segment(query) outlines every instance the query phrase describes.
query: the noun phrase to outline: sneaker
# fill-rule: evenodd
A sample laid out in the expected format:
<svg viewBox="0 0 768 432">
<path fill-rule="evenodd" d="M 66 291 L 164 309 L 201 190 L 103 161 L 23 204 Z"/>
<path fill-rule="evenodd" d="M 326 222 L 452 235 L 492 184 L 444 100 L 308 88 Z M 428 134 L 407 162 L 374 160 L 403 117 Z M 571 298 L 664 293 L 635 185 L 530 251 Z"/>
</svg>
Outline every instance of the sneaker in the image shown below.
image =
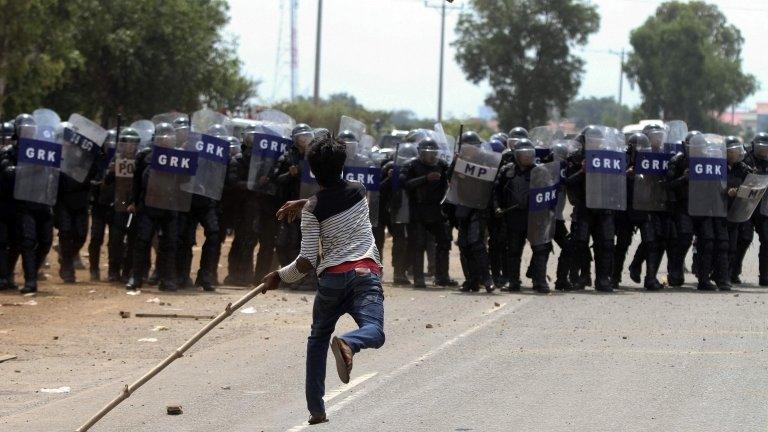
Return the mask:
<svg viewBox="0 0 768 432">
<path fill-rule="evenodd" d="M 136 278 L 132 277 L 131 276 L 125 286 L 126 290 L 132 291 L 136 291 L 142 287 L 142 281 Z"/>
</svg>

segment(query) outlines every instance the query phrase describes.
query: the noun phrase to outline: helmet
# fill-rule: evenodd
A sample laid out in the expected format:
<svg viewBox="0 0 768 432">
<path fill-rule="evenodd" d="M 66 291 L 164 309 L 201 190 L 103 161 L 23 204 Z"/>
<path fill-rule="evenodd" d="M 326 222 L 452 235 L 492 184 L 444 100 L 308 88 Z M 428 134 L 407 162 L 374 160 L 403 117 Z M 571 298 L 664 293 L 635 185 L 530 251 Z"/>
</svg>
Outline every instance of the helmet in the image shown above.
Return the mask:
<svg viewBox="0 0 768 432">
<path fill-rule="evenodd" d="M 627 145 L 634 150 L 646 148 L 650 148 L 650 141 L 648 135 L 644 133 L 637 132 L 630 135 L 627 141 Z"/>
<path fill-rule="evenodd" d="M 1 124 L 0 125 L 0 137 L 4 140 L 10 139 L 13 135 L 14 131 L 14 127 L 12 123 L 10 122 L 5 122 Z"/>
<path fill-rule="evenodd" d="M 155 127 L 155 132 L 153 137 L 153 141 L 154 145 L 161 147 L 170 148 L 175 148 L 177 143 L 176 131 L 173 126 L 169 123 L 161 122 L 163 123 L 158 123 Z"/>
<path fill-rule="evenodd" d="M 65 130 L 68 129 L 72 130 L 74 128 L 72 124 L 68 121 L 64 121 L 59 123 L 55 130 L 55 138 L 57 142 L 61 142 L 64 138 L 65 134 Z"/>
<path fill-rule="evenodd" d="M 462 134 L 461 139 L 461 143 L 466 144 L 478 146 L 481 144 L 481 140 L 479 136 L 476 132 L 472 131 L 467 131 Z"/>
<path fill-rule="evenodd" d="M 226 127 L 220 124 L 212 124 L 208 129 L 206 133 L 208 135 L 218 137 L 220 138 L 229 136 Z"/>
<path fill-rule="evenodd" d="M 104 141 L 104 148 L 108 148 L 113 147 L 116 145 L 117 137 L 117 133 L 116 129 L 111 129 L 107 131 L 107 134 Z"/>
<path fill-rule="evenodd" d="M 429 132 L 425 129 L 414 129 L 409 131 L 405 138 L 405 142 L 417 144 L 425 138 L 429 136 Z"/>
<path fill-rule="evenodd" d="M 242 153 L 242 147 L 241 143 L 239 139 L 233 136 L 230 136 L 226 138 L 229 143 L 230 147 L 230 157 L 233 157 L 237 155 Z"/>
<path fill-rule="evenodd" d="M 752 142 L 753 148 L 753 152 L 756 158 L 766 161 L 768 161 L 768 134 L 764 132 L 760 132 L 753 138 Z"/>
<path fill-rule="evenodd" d="M 562 140 L 556 140 L 552 142 L 551 148 L 551 152 L 552 156 L 555 161 L 565 161 L 568 157 L 572 149 L 568 141 Z"/>
<path fill-rule="evenodd" d="M 690 131 L 686 136 L 684 140 L 684 144 L 686 145 L 690 145 L 690 143 L 694 136 L 702 134 L 701 133 L 700 131 L 693 130 L 695 131 Z"/>
<path fill-rule="evenodd" d="M 14 122 L 14 128 L 17 139 L 22 138 L 33 138 L 36 132 L 36 123 L 33 117 L 29 114 L 24 113 L 17 116 Z"/>
<path fill-rule="evenodd" d="M 517 164 L 523 167 L 527 168 L 533 166 L 535 163 L 535 148 L 532 141 L 527 138 L 521 138 L 516 142 L 514 152 L 515 160 Z"/>
<path fill-rule="evenodd" d="M 724 139 L 727 153 L 727 159 L 728 163 L 732 165 L 743 161 L 746 154 L 746 150 L 738 137 L 732 136 L 728 136 Z"/>
<path fill-rule="evenodd" d="M 118 140 L 119 143 L 130 143 L 135 144 L 137 147 L 141 141 L 141 137 L 136 129 L 129 127 L 124 127 L 126 128 L 121 128 Z"/>
<path fill-rule="evenodd" d="M 312 129 L 309 125 L 304 123 L 299 123 L 301 124 L 298 124 L 292 129 L 291 136 L 294 140 L 296 135 L 305 132 L 311 131 Z"/>
<path fill-rule="evenodd" d="M 650 147 L 655 151 L 659 151 L 663 148 L 666 137 L 666 130 L 661 126 L 657 124 L 651 124 L 644 127 L 643 132 L 647 137 L 649 142 Z"/>
<path fill-rule="evenodd" d="M 504 142 L 499 139 L 493 138 L 488 142 L 488 143 L 491 148 L 494 152 L 501 153 L 506 149 Z"/>
<path fill-rule="evenodd" d="M 437 143 L 434 139 L 430 137 L 426 137 L 419 142 L 418 147 L 418 151 L 421 162 L 427 165 L 432 166 L 436 165 L 438 161 L 439 151 L 439 147 Z"/>
<path fill-rule="evenodd" d="M 528 131 L 521 127 L 516 127 L 511 129 L 508 135 L 506 142 L 508 149 L 514 150 L 516 146 L 517 141 L 523 138 L 529 138 Z"/>
<path fill-rule="evenodd" d="M 503 132 L 499 132 L 494 134 L 490 137 L 489 141 L 494 140 L 494 139 L 499 141 L 505 145 L 506 145 L 509 135 Z"/>
<path fill-rule="evenodd" d="M 358 139 L 352 131 L 348 130 L 342 130 L 337 136 L 337 140 L 345 143 L 356 142 L 358 141 Z"/>
<path fill-rule="evenodd" d="M 186 127 L 190 127 L 190 121 L 189 117 L 185 114 L 181 114 L 174 119 L 172 124 L 174 128 Z"/>
</svg>

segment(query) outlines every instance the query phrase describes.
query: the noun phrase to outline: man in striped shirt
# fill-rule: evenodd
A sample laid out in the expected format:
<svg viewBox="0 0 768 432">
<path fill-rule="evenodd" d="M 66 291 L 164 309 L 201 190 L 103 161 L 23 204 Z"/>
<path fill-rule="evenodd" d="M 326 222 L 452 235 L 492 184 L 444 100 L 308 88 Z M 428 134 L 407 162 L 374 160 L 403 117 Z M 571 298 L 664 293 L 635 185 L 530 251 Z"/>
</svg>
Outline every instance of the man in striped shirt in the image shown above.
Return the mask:
<svg viewBox="0 0 768 432">
<path fill-rule="evenodd" d="M 348 383 L 353 363 L 353 355 L 362 349 L 381 347 L 386 339 L 383 330 L 384 314 L 380 256 L 375 244 L 370 222 L 365 188 L 361 183 L 343 180 L 342 173 L 346 157 L 345 144 L 336 141 L 326 130 L 318 130 L 307 155 L 310 168 L 322 190 L 309 199 L 286 203 L 277 214 L 280 219 L 292 218 L 300 207 L 302 240 L 299 256 L 290 264 L 263 278 L 268 289 L 276 289 L 281 280 L 287 283 L 297 282 L 314 270 L 318 275 L 318 284 L 313 309 L 313 321 L 307 347 L 306 376 L 306 395 L 311 424 L 327 422 L 323 398 L 325 390 L 326 359 L 329 342 L 336 361 L 337 371 L 342 382 Z M 360 328 L 330 340 L 337 321 L 343 314 L 350 314 Z"/>
</svg>

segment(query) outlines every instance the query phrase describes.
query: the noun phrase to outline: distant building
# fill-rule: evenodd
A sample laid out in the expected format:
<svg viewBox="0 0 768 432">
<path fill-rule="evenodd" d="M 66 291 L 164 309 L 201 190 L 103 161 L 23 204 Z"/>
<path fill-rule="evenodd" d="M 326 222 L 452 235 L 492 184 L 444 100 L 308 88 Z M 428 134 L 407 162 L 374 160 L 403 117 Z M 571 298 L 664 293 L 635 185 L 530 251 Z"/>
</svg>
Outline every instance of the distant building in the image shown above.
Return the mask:
<svg viewBox="0 0 768 432">
<path fill-rule="evenodd" d="M 748 136 L 759 131 L 768 131 L 768 102 L 759 102 L 754 110 L 746 111 L 741 110 L 737 111 L 724 112 L 719 118 L 720 122 L 740 127 L 744 135 Z"/>
</svg>

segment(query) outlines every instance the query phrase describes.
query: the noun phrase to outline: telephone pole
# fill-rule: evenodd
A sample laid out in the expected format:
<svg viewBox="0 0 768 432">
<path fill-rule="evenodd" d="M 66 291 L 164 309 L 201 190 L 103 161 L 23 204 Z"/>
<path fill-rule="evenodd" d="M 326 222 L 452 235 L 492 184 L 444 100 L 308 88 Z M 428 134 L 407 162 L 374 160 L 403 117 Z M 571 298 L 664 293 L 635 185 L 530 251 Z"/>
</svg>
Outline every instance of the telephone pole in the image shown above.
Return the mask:
<svg viewBox="0 0 768 432">
<path fill-rule="evenodd" d="M 447 10 L 458 10 L 464 8 L 458 7 L 447 7 L 445 1 L 441 2 L 440 6 L 431 5 L 425 0 L 425 7 L 435 9 L 439 8 L 441 12 L 440 35 L 439 60 L 438 83 L 437 121 L 438 122 L 442 122 L 443 102 L 444 75 L 445 33 L 445 23 Z"/>
<path fill-rule="evenodd" d="M 319 91 L 321 46 L 322 24 L 322 14 L 323 0 L 318 0 L 317 24 L 316 41 L 315 63 L 314 84 L 314 91 L 313 100 L 315 105 L 319 105 Z"/>
</svg>

